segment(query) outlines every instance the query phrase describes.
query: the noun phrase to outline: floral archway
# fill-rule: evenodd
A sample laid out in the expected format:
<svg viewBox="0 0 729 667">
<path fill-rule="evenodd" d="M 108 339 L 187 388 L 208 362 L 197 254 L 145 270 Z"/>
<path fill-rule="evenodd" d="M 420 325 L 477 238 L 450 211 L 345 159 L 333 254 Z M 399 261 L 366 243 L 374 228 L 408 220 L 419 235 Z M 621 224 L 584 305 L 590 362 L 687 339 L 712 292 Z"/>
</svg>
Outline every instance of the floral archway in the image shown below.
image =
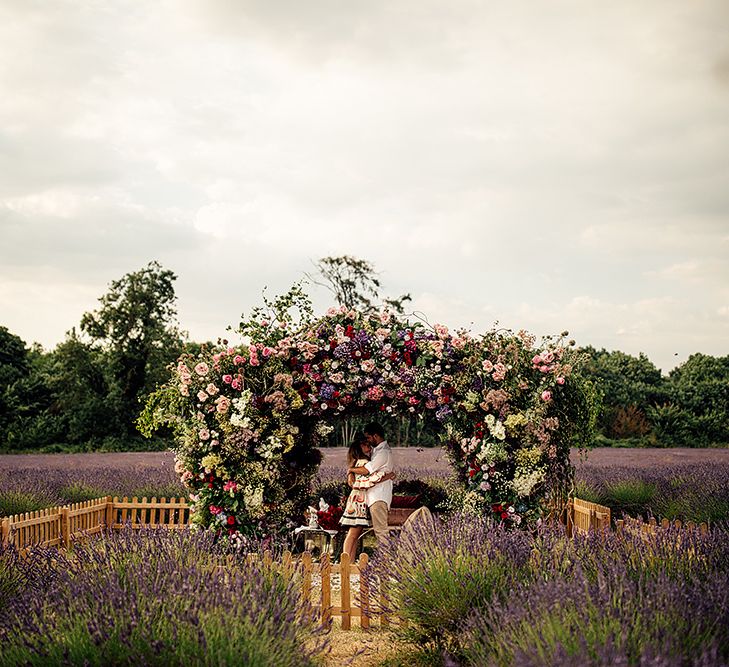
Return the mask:
<svg viewBox="0 0 729 667">
<path fill-rule="evenodd" d="M 297 286 L 287 294 L 259 309 L 239 328 L 247 343 L 242 346 L 227 345 L 180 358 L 169 382 L 151 397 L 139 423 L 147 430 L 170 423 L 176 432 L 176 469 L 190 493 L 196 524 L 222 529 L 230 535 L 271 535 L 287 529 L 301 518 L 321 456 L 316 446 L 332 431 L 332 419 L 354 415 L 391 416 L 411 414 L 427 416 L 440 424 L 442 441 L 465 488 L 464 510 L 488 514 L 509 525 L 529 525 L 565 498 L 573 479 L 568 452 L 581 432 L 589 431 L 592 414 L 590 386 L 573 371 L 577 354 L 562 336 L 545 340 L 538 346 L 530 334 L 494 330 L 476 337 L 466 331 L 451 332 L 445 327 L 398 319 L 389 312 L 367 313 L 335 307 L 315 319 L 307 297 Z"/>
</svg>

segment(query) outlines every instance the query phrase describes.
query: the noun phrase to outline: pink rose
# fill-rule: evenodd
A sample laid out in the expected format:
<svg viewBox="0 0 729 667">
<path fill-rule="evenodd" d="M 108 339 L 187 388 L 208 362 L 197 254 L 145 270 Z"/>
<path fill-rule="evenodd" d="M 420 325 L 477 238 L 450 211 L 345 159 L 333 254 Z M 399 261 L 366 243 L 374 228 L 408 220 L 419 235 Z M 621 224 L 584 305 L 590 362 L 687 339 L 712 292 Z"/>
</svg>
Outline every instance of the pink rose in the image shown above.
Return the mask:
<svg viewBox="0 0 729 667">
<path fill-rule="evenodd" d="M 555 378 L 558 385 L 564 385 L 565 383 L 565 378 L 560 376 L 560 377 Z"/>
<path fill-rule="evenodd" d="M 208 374 L 209 368 L 207 364 L 203 362 L 199 362 L 195 367 L 195 371 L 198 375 L 203 376 Z"/>
<path fill-rule="evenodd" d="M 540 367 L 539 365 L 539 370 L 543 373 L 548 373 L 550 369 L 549 366 L 545 365 L 541 365 Z"/>
<path fill-rule="evenodd" d="M 482 366 L 483 370 L 487 373 L 490 373 L 493 369 L 493 363 L 489 360 L 487 359 L 482 362 Z"/>
<path fill-rule="evenodd" d="M 542 359 L 540 355 L 535 355 L 532 360 L 533 365 L 538 366 L 542 363 Z"/>
<path fill-rule="evenodd" d="M 189 396 L 189 387 L 185 384 L 181 384 L 179 387 L 180 394 L 183 396 Z"/>
<path fill-rule="evenodd" d="M 231 386 L 232 388 L 237 390 L 241 389 L 242 385 L 239 379 L 238 380 L 237 378 L 232 381 Z"/>
<path fill-rule="evenodd" d="M 230 400 L 225 397 L 219 397 L 216 401 L 216 406 L 217 412 L 222 414 L 227 412 L 230 406 Z"/>
<path fill-rule="evenodd" d="M 201 440 L 206 440 L 210 438 L 210 433 L 208 429 L 201 429 L 199 432 L 199 436 Z"/>
<path fill-rule="evenodd" d="M 214 385 L 215 384 L 209 383 L 206 388 L 206 392 L 211 396 L 213 396 L 219 393 L 219 392 L 218 388 Z"/>
<path fill-rule="evenodd" d="M 226 374 L 222 376 L 222 381 L 226 384 L 230 384 L 232 381 L 232 375 L 228 374 Z"/>
<path fill-rule="evenodd" d="M 197 395 L 197 397 L 200 402 L 204 402 L 208 397 L 208 395 L 203 391 L 199 391 Z"/>
<path fill-rule="evenodd" d="M 266 346 L 263 349 L 262 353 L 264 357 L 268 357 L 272 355 L 275 351 L 273 348 Z"/>
<path fill-rule="evenodd" d="M 255 367 L 260 365 L 260 362 L 257 356 L 251 355 L 250 360 L 250 365 Z"/>
<path fill-rule="evenodd" d="M 546 390 L 542 392 L 541 396 L 542 400 L 543 400 L 547 402 L 551 400 L 552 398 L 552 393 L 548 390 Z"/>
<path fill-rule="evenodd" d="M 362 370 L 367 373 L 368 373 L 372 372 L 375 368 L 375 363 L 373 360 L 370 359 L 362 361 L 361 366 Z"/>
<path fill-rule="evenodd" d="M 220 514 L 222 512 L 222 508 L 212 505 L 210 505 L 209 508 L 211 514 L 216 515 Z"/>
<path fill-rule="evenodd" d="M 240 355 L 236 355 L 233 360 L 235 365 L 239 365 L 244 363 L 245 361 L 244 357 L 243 357 Z"/>
</svg>

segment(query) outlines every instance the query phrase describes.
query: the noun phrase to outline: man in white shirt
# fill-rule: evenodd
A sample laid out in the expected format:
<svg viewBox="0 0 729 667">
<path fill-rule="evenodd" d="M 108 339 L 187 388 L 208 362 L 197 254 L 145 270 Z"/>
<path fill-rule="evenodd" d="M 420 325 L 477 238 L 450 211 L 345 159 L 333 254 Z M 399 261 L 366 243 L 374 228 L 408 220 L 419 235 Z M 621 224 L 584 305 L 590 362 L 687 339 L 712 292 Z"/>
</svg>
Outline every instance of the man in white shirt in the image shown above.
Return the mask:
<svg viewBox="0 0 729 667">
<path fill-rule="evenodd" d="M 392 501 L 393 489 L 393 483 L 392 478 L 378 483 L 366 490 L 366 502 L 369 508 L 374 531 L 379 545 L 389 536 L 388 523 L 388 512 Z M 373 447 L 370 461 L 360 468 L 350 468 L 349 472 L 357 474 L 370 474 L 378 472 L 385 474 L 393 471 L 391 450 L 387 442 L 384 438 L 384 430 L 380 424 L 373 422 L 365 427 L 364 431 L 366 443 Z"/>
</svg>

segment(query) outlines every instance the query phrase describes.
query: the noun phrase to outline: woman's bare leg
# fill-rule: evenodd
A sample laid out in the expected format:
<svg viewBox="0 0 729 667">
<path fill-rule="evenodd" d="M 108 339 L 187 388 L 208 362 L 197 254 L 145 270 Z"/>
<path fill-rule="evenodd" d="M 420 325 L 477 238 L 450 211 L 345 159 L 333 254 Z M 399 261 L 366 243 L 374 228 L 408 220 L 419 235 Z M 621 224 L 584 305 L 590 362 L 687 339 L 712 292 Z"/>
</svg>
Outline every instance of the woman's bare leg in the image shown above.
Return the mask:
<svg viewBox="0 0 729 667">
<path fill-rule="evenodd" d="M 349 528 L 348 532 L 345 538 L 343 548 L 343 553 L 347 553 L 350 557 L 350 562 L 355 560 L 357 553 L 357 544 L 363 528 L 358 526 L 354 526 Z"/>
</svg>

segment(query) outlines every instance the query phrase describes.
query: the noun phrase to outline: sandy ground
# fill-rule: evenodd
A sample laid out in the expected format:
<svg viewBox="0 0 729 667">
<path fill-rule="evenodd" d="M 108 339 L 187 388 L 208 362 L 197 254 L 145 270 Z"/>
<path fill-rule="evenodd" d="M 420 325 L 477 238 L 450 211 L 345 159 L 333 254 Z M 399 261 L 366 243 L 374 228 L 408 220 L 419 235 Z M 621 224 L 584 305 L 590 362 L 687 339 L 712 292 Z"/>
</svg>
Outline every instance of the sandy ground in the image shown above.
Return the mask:
<svg viewBox="0 0 729 667">
<path fill-rule="evenodd" d="M 174 455 L 170 452 L 126 452 L 122 453 L 55 454 L 32 454 L 0 455 L 0 469 L 7 470 L 26 468 L 51 469 L 66 469 L 103 467 L 109 469 L 120 469 L 159 467 L 172 469 Z M 589 451 L 583 459 L 577 450 L 572 451 L 572 460 L 578 466 L 583 465 L 608 466 L 615 465 L 645 467 L 709 462 L 729 465 L 729 449 L 694 449 L 690 448 L 642 449 L 601 448 Z M 393 448 L 396 465 L 400 467 L 421 468 L 447 468 L 448 464 L 444 451 L 438 448 Z M 346 448 L 329 448 L 323 450 L 325 465 L 345 468 Z"/>
</svg>

